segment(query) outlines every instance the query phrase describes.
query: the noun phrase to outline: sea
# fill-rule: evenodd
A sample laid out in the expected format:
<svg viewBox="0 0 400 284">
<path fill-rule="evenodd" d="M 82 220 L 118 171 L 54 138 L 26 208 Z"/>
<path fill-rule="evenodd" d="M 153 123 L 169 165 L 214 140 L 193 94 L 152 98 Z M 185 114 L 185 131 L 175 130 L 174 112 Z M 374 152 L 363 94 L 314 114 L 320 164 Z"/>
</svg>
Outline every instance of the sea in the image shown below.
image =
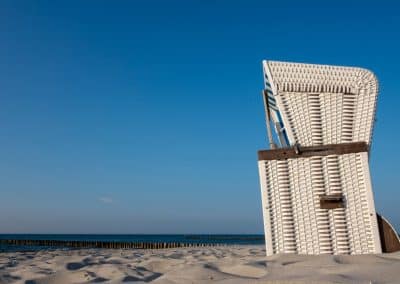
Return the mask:
<svg viewBox="0 0 400 284">
<path fill-rule="evenodd" d="M 68 250 L 73 248 L 59 246 L 55 247 L 45 246 L 10 245 L 1 242 L 1 240 L 47 240 L 70 241 L 88 241 L 111 242 L 142 242 L 155 243 L 159 242 L 164 243 L 174 242 L 179 243 L 193 243 L 216 244 L 216 243 L 226 245 L 260 245 L 265 243 L 264 235 L 260 234 L 185 234 L 0 234 L 0 252 L 31 251 L 62 249 Z"/>
</svg>

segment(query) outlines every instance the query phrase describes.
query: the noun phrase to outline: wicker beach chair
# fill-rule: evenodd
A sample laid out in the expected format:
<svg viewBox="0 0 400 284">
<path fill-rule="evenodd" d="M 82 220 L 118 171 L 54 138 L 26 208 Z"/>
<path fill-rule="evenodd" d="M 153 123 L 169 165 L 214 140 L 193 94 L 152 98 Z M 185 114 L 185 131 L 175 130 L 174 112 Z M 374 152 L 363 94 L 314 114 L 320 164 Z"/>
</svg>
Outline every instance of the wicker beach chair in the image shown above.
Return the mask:
<svg viewBox="0 0 400 284">
<path fill-rule="evenodd" d="M 270 150 L 263 150 L 258 152 L 258 163 L 260 179 L 267 255 L 280 253 L 317 254 L 364 254 L 400 250 L 400 242 L 396 233 L 387 221 L 376 214 L 370 177 L 368 160 L 374 122 L 378 88 L 377 80 L 372 72 L 362 68 L 267 61 L 263 61 L 265 84 L 264 99 Z M 271 123 L 275 131 L 275 136 L 271 132 Z M 274 140 L 280 141 L 278 149 Z"/>
</svg>

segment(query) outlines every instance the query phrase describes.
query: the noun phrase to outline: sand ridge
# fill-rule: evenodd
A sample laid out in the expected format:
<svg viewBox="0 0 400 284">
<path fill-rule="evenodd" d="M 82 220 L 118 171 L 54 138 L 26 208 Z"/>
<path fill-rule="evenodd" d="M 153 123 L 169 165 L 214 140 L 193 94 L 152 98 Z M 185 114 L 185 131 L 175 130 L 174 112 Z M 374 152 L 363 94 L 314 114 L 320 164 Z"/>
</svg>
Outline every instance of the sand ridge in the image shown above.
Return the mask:
<svg viewBox="0 0 400 284">
<path fill-rule="evenodd" d="M 118 250 L 96 249 L 42 251 L 34 252 L 0 253 L 0 283 L 24 283 L 29 284 L 38 283 L 60 284 L 67 283 L 176 283 L 367 283 L 400 283 L 400 253 L 380 255 L 340 256 L 321 255 L 317 256 L 291 255 L 277 255 L 266 258 L 264 246 L 227 246 L 223 247 L 185 248 L 157 250 Z"/>
</svg>

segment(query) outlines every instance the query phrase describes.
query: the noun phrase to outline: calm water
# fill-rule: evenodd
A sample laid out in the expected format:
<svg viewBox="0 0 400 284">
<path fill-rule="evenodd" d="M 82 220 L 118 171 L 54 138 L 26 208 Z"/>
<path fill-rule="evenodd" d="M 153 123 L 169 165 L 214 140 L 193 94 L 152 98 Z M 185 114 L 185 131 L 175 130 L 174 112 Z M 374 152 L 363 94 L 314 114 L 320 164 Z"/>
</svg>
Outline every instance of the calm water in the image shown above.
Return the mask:
<svg viewBox="0 0 400 284">
<path fill-rule="evenodd" d="M 209 243 L 232 244 L 252 245 L 257 244 L 264 244 L 264 235 L 148 235 L 144 234 L 128 235 L 99 235 L 59 234 L 1 234 L 0 239 L 18 239 L 41 240 L 52 240 L 75 241 L 99 241 L 122 242 L 169 242 L 192 243 Z M 49 249 L 54 249 L 54 247 L 32 246 L 13 246 L 0 243 L 0 252 L 9 251 L 25 251 Z"/>
</svg>

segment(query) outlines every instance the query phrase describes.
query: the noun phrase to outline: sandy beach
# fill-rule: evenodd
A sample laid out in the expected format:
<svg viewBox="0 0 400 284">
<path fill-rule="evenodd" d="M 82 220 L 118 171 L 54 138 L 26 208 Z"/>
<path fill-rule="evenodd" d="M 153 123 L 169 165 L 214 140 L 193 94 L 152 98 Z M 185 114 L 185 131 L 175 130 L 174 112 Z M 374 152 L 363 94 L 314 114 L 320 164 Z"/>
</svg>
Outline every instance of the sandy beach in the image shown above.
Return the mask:
<svg viewBox="0 0 400 284">
<path fill-rule="evenodd" d="M 266 258 L 264 246 L 227 246 L 225 247 L 154 250 L 112 250 L 100 249 L 66 250 L 8 253 L 0 253 L 0 283 L 93 283 L 97 282 L 112 283 L 228 283 L 400 283 L 400 253 L 380 255 L 345 256 L 327 256 L 278 255 Z"/>
</svg>

